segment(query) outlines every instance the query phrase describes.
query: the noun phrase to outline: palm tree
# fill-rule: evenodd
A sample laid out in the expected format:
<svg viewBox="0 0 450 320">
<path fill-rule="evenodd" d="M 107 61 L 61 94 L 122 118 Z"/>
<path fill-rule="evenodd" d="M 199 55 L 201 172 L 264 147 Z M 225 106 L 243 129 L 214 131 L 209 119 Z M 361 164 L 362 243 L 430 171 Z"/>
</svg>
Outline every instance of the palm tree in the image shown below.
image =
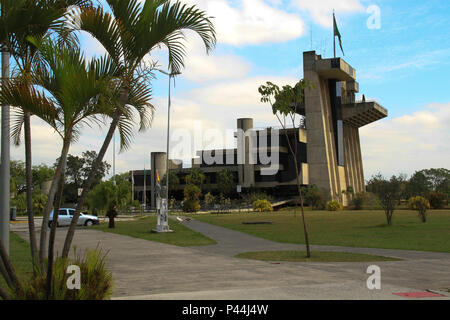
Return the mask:
<svg viewBox="0 0 450 320">
<path fill-rule="evenodd" d="M 184 57 L 186 53 L 182 41 L 185 37 L 182 30 L 192 30 L 200 36 L 208 53 L 214 48 L 216 41 L 214 26 L 206 13 L 193 6 L 187 6 L 177 1 L 173 3 L 168 0 L 146 0 L 142 5 L 135 0 L 106 0 L 111 12 L 107 12 L 100 8 L 84 10 L 79 17 L 79 28 L 89 33 L 101 43 L 111 58 L 122 70 L 120 81 L 121 95 L 119 99 L 120 107 L 115 109 L 111 123 L 103 144 L 93 165 L 89 176 L 83 184 L 83 190 L 66 237 L 63 250 L 63 258 L 68 256 L 76 225 L 96 172 L 108 148 L 114 132 L 118 128 L 121 138 L 121 150 L 126 149 L 131 142 L 131 129 L 129 121 L 124 121 L 124 115 L 131 112 L 130 105 L 137 109 L 140 117 L 140 131 L 150 126 L 150 119 L 147 115 L 150 105 L 137 106 L 132 97 L 139 96 L 139 91 L 148 87 L 146 79 L 140 71 L 142 67 L 144 57 L 154 49 L 162 45 L 168 47 L 169 59 L 169 66 L 171 73 L 178 73 L 184 65 Z"/>
<path fill-rule="evenodd" d="M 48 122 L 62 139 L 62 148 L 53 182 L 58 188 L 55 196 L 53 221 L 57 222 L 64 182 L 64 174 L 70 145 L 78 139 L 81 127 L 95 123 L 100 123 L 106 116 L 110 116 L 110 104 L 117 100 L 117 87 L 113 81 L 118 76 L 118 71 L 108 58 L 94 60 L 88 64 L 79 47 L 55 44 L 48 38 L 41 40 L 29 39 L 38 49 L 43 62 L 32 74 L 32 86 L 20 86 L 20 80 L 12 81 L 5 88 L 1 100 L 13 105 L 27 105 L 28 97 L 34 97 L 33 102 L 30 107 L 34 110 L 36 106 L 43 105 L 49 110 L 53 110 L 53 115 Z M 54 245 L 56 230 L 56 223 L 52 223 L 48 248 L 47 294 L 51 296 L 51 284 L 54 253 Z M 42 88 L 42 93 L 38 92 L 35 87 Z"/>
<path fill-rule="evenodd" d="M 28 36 L 40 38 L 45 35 L 52 36 L 55 41 L 77 42 L 64 23 L 63 17 L 67 14 L 67 9 L 72 6 L 77 6 L 82 8 L 91 6 L 91 0 L 68 0 L 64 1 L 54 0 L 2 0 L 1 5 L 4 13 L 0 19 L 0 41 L 10 54 L 15 62 L 16 70 L 16 75 L 20 82 L 21 89 L 25 90 L 30 84 L 31 70 L 34 64 L 40 64 L 40 57 L 35 46 L 28 41 Z M 30 118 L 33 113 L 33 106 L 16 105 L 13 114 L 15 119 L 12 131 L 14 143 L 19 146 L 23 126 L 24 130 L 26 169 L 26 189 L 28 221 L 31 255 L 34 262 L 37 258 L 37 247 L 32 200 L 32 176 L 31 172 L 32 164 Z M 52 191 L 47 202 L 53 203 Z M 46 228 L 41 229 L 46 233 Z M 45 241 L 46 237 L 40 237 Z"/>
</svg>

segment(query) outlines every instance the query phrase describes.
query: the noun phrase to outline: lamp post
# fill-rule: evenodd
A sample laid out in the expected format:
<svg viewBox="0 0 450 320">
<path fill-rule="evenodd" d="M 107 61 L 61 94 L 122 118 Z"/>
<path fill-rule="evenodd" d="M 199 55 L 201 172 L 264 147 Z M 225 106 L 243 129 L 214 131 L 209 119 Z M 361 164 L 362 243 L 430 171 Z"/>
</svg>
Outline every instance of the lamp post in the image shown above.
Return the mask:
<svg viewBox="0 0 450 320">
<path fill-rule="evenodd" d="M 169 77 L 168 92 L 168 109 L 167 132 L 167 139 L 166 143 L 167 147 L 166 152 L 166 189 L 165 191 L 166 205 L 165 207 L 167 211 L 168 212 L 162 213 L 168 215 L 169 195 L 169 160 L 170 138 L 170 119 L 171 97 L 171 79 L 180 74 L 180 72 L 173 72 L 169 73 L 165 71 L 160 69 L 155 69 L 158 71 L 168 76 Z M 167 225 L 166 227 L 167 231 L 169 230 L 168 223 L 167 221 Z M 161 210 L 165 210 L 162 207 Z M 157 228 L 158 230 L 158 225 Z"/>
</svg>

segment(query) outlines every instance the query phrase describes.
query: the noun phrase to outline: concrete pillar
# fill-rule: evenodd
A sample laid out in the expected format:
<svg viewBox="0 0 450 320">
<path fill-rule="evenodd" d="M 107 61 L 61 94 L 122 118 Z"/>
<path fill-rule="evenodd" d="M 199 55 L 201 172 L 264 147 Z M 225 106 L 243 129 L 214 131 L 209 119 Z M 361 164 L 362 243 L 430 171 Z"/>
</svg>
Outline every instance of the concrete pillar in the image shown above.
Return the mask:
<svg viewBox="0 0 450 320">
<path fill-rule="evenodd" d="M 251 163 L 251 159 L 250 152 L 253 152 L 253 148 L 255 147 L 251 141 L 252 138 L 253 120 L 252 118 L 241 118 L 237 120 L 237 129 L 240 129 L 244 132 L 243 141 L 240 139 L 238 134 L 238 151 L 240 148 L 239 144 L 244 143 L 245 145 L 242 150 L 244 151 L 244 164 L 239 164 L 239 184 L 245 187 L 249 187 L 254 186 L 255 182 L 254 171 L 254 164 Z M 253 159 L 256 161 L 256 158 Z"/>
</svg>

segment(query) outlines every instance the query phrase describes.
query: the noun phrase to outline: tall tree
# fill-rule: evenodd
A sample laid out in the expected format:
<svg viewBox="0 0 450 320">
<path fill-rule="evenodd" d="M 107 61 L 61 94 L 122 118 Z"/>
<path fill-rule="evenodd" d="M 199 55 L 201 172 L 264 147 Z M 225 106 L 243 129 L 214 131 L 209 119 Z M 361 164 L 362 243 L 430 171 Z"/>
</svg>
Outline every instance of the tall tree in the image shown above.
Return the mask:
<svg viewBox="0 0 450 320">
<path fill-rule="evenodd" d="M 184 57 L 186 52 L 182 41 L 185 37 L 182 30 L 191 30 L 200 36 L 208 53 L 215 45 L 216 41 L 214 27 L 206 13 L 193 6 L 184 5 L 177 1 L 173 3 L 168 0 L 145 0 L 142 4 L 136 0 L 105 0 L 112 13 L 99 8 L 83 11 L 75 21 L 79 22 L 79 28 L 88 32 L 100 42 L 113 60 L 122 71 L 120 79 L 121 95 L 107 134 L 88 179 L 84 183 L 83 190 L 65 240 L 63 251 L 63 258 L 68 256 L 80 212 L 95 177 L 95 171 L 100 164 L 108 148 L 114 133 L 118 127 L 121 140 L 121 150 L 126 149 L 131 142 L 131 130 L 130 121 L 123 121 L 125 115 L 131 112 L 130 106 L 134 107 L 140 115 L 140 131 L 150 126 L 152 107 L 149 102 L 142 104 L 137 104 L 135 98 L 149 94 L 148 71 L 144 67 L 143 59 L 154 49 L 162 45 L 168 47 L 170 73 L 178 73 L 184 65 Z"/>
<path fill-rule="evenodd" d="M 29 37 L 41 38 L 45 35 L 50 36 L 55 41 L 72 43 L 76 41 L 65 24 L 63 19 L 67 12 L 69 7 L 74 6 L 84 7 L 92 5 L 90 0 L 67 0 L 63 1 L 57 0 L 1 0 L 3 13 L 0 19 L 0 42 L 11 55 L 18 71 L 16 80 L 20 80 L 22 87 L 30 86 L 32 66 L 40 63 L 40 57 L 35 46 L 28 41 Z M 37 246 L 35 232 L 32 199 L 32 173 L 31 132 L 30 117 L 34 114 L 40 115 L 24 105 L 16 105 L 16 119 L 12 132 L 16 144 L 20 144 L 20 135 L 23 125 L 25 134 L 25 148 L 26 170 L 28 224 L 30 236 L 31 253 L 34 261 L 37 256 Z"/>
<path fill-rule="evenodd" d="M 261 102 L 270 104 L 272 108 L 273 113 L 277 118 L 283 129 L 289 149 L 293 159 L 296 172 L 296 176 L 297 188 L 300 201 L 307 257 L 307 258 L 311 258 L 308 232 L 304 212 L 304 200 L 300 178 L 299 165 L 297 158 L 298 150 L 298 141 L 299 141 L 297 133 L 299 128 L 304 126 L 304 120 L 302 117 L 296 118 L 298 106 L 303 102 L 304 96 L 304 90 L 310 86 L 305 80 L 301 80 L 293 87 L 286 85 L 281 88 L 271 82 L 267 82 L 266 85 L 260 86 L 258 90 L 261 95 Z M 294 139 L 292 143 L 288 133 L 286 118 L 289 124 L 289 121 L 294 129 L 293 131 Z"/>
<path fill-rule="evenodd" d="M 228 195 L 232 193 L 236 188 L 236 185 L 233 173 L 229 170 L 225 169 L 227 170 L 222 170 L 217 173 L 217 184 L 218 188 L 224 195 Z"/>
<path fill-rule="evenodd" d="M 30 106 L 34 108 L 46 108 L 50 114 L 48 122 L 62 139 L 62 145 L 61 154 L 51 186 L 56 190 L 54 199 L 48 199 L 44 213 L 44 217 L 54 205 L 53 221 L 57 221 L 62 194 L 67 157 L 71 143 L 78 139 L 81 128 L 85 125 L 93 123 L 100 123 L 100 117 L 108 114 L 109 106 L 115 93 L 115 88 L 110 81 L 115 75 L 115 69 L 107 67 L 112 65 L 105 59 L 95 60 L 88 63 L 78 47 L 63 44 L 53 43 L 50 38 L 43 39 L 30 39 L 38 49 L 43 62 L 33 73 L 32 83 L 37 87 L 42 88 L 43 92 L 39 92 L 32 86 L 22 86 L 20 82 L 12 81 L 2 90 L 1 97 L 2 101 L 6 101 L 11 105 Z M 54 245 L 56 230 L 56 223 L 52 223 L 48 246 L 47 295 L 51 296 L 51 284 L 54 253 Z M 44 259 L 42 242 L 41 245 L 40 260 L 42 268 Z M 48 223 L 44 220 L 42 230 Z M 30 97 L 33 103 L 29 103 Z"/>
</svg>

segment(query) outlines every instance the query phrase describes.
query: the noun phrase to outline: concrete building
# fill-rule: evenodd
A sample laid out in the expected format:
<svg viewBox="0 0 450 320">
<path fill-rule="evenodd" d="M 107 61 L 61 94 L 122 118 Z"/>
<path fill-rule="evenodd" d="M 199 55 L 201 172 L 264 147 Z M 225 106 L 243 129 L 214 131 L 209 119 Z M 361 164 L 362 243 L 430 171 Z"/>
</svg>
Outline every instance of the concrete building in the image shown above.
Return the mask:
<svg viewBox="0 0 450 320">
<path fill-rule="evenodd" d="M 296 173 L 293 156 L 289 149 L 288 139 L 293 147 L 297 148 L 297 161 L 302 185 L 315 185 L 325 192 L 330 198 L 338 200 L 345 205 L 349 201 L 342 191 L 351 186 L 355 192 L 365 191 L 365 186 L 359 134 L 359 128 L 386 117 L 389 112 L 374 101 L 355 101 L 355 94 L 359 92 L 359 86 L 356 80 L 356 70 L 340 58 L 323 59 L 313 51 L 303 53 L 304 79 L 312 86 L 304 91 L 304 103 L 296 108 L 296 112 L 305 118 L 303 127 L 283 130 L 272 128 L 257 130 L 253 128 L 253 118 L 237 119 L 237 130 L 235 134 L 237 141 L 237 149 L 211 150 L 202 150 L 197 152 L 198 158 L 192 160 L 192 168 L 184 168 L 171 161 L 170 170 L 174 170 L 180 178 L 179 191 L 183 189 L 184 178 L 194 167 L 200 170 L 207 176 L 203 190 L 217 191 L 216 173 L 227 168 L 233 173 L 237 185 L 241 185 L 244 190 L 250 188 L 262 189 L 275 195 L 287 197 L 296 195 L 297 191 Z M 165 174 L 165 153 L 152 153 L 151 170 L 146 175 L 146 203 L 152 205 L 154 201 L 153 194 L 156 169 L 161 179 Z M 136 199 L 143 200 L 143 171 L 134 171 L 134 187 Z M 278 155 L 277 170 L 268 175 L 268 166 L 263 154 L 270 156 Z M 276 130 L 278 134 L 278 144 L 272 136 Z"/>
</svg>

